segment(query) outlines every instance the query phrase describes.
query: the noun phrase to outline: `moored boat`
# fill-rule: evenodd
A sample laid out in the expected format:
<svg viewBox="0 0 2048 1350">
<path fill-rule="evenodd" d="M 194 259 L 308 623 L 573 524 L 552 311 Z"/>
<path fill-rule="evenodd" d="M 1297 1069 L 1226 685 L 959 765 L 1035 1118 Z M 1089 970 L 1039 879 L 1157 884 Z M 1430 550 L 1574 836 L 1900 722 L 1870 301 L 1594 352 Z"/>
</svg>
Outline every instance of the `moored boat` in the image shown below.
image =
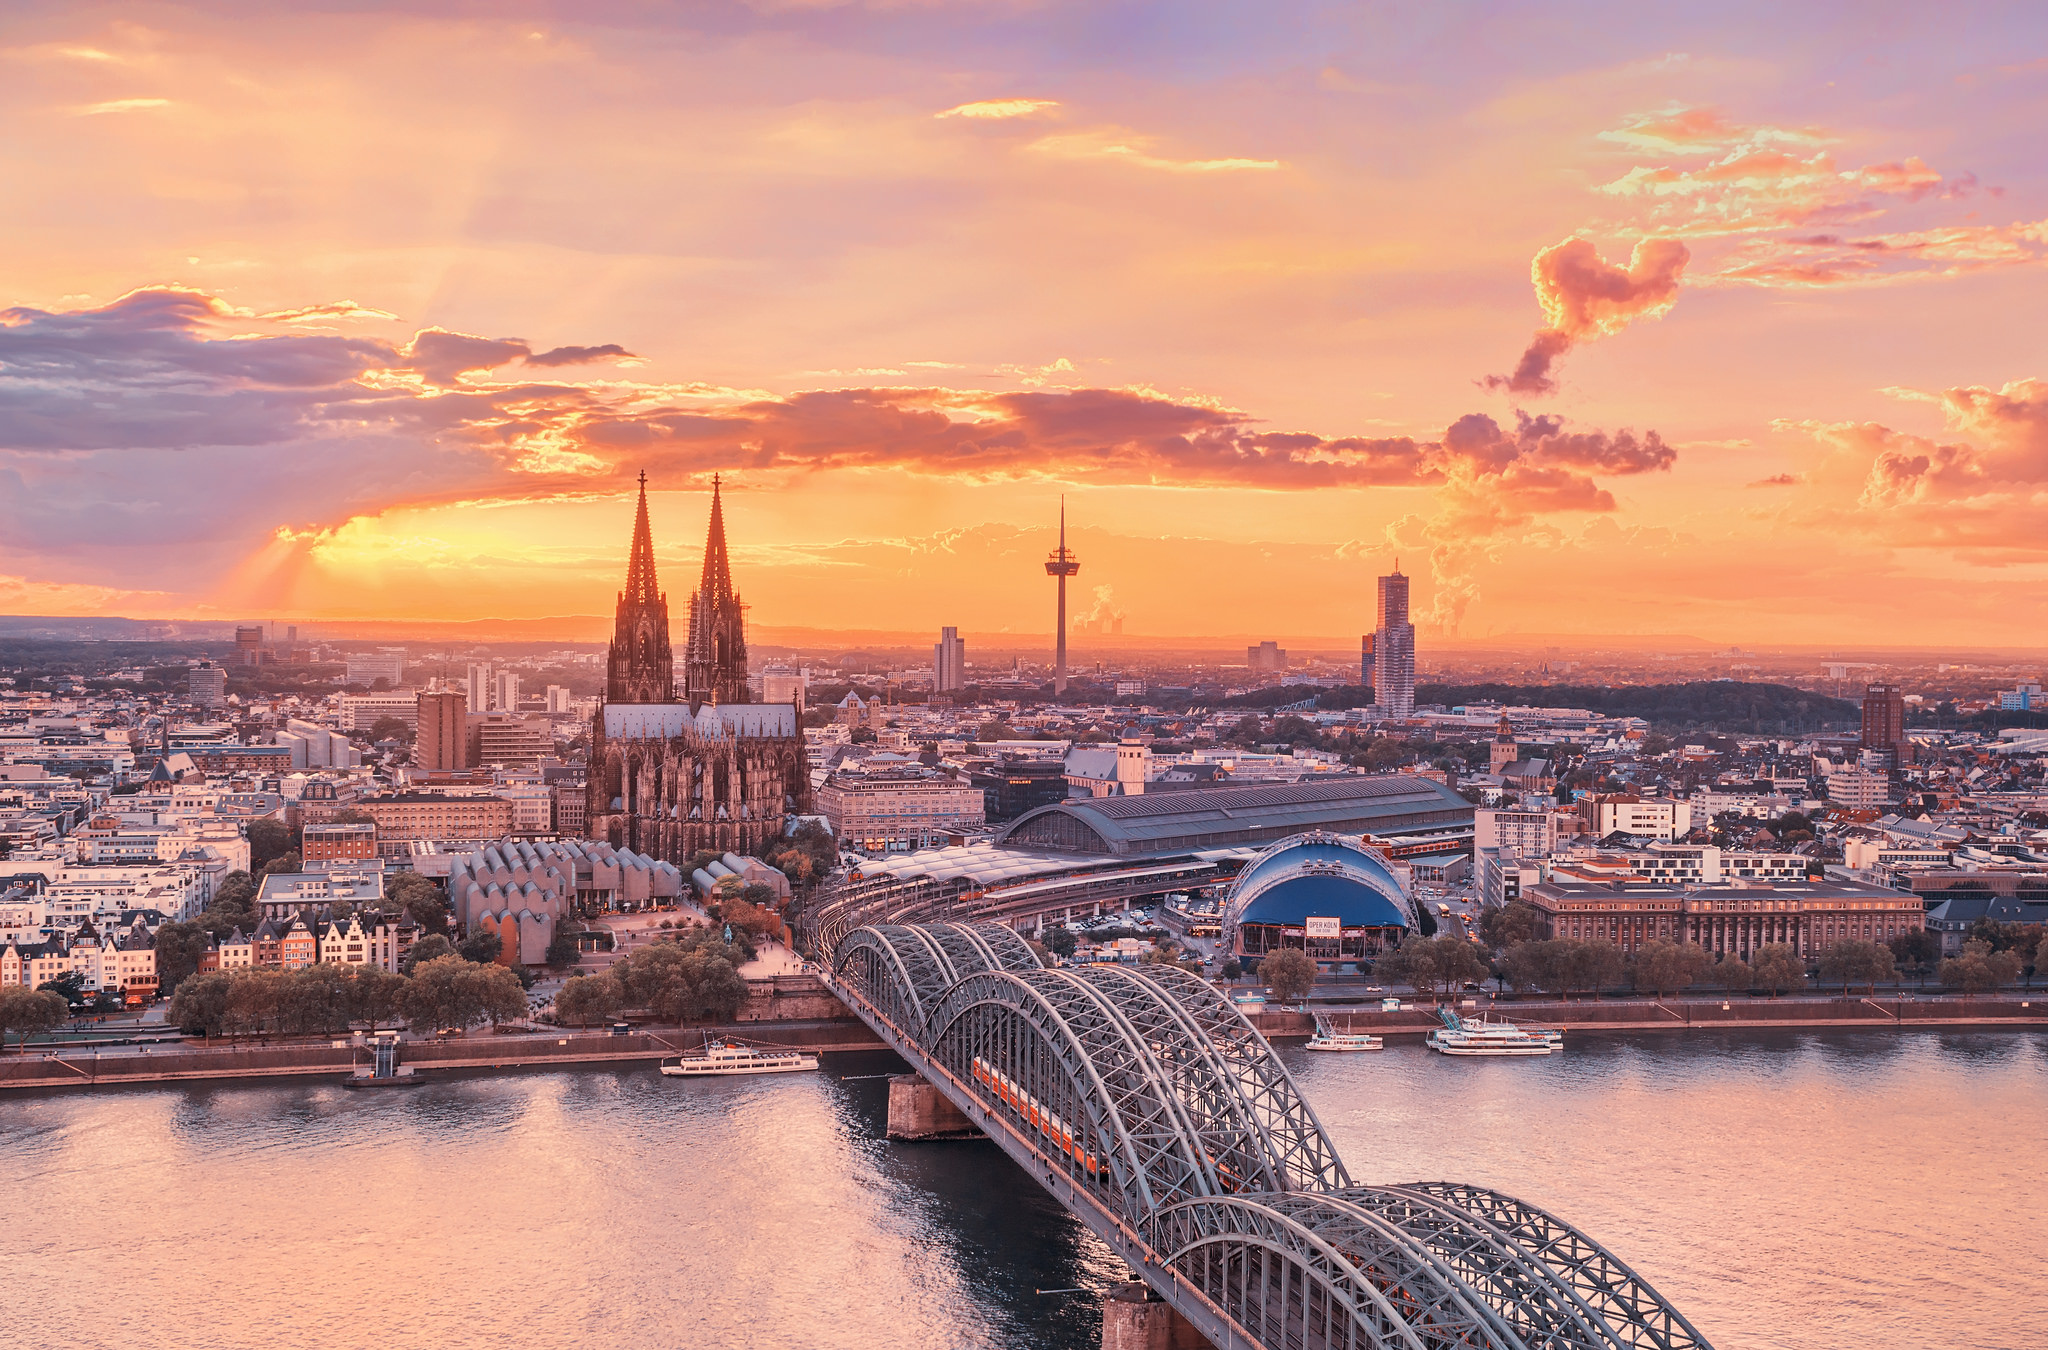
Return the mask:
<svg viewBox="0 0 2048 1350">
<path fill-rule="evenodd" d="M 709 1040 L 699 1054 L 678 1056 L 662 1062 L 660 1072 L 666 1076 L 715 1076 L 781 1073 L 815 1070 L 820 1066 L 816 1055 L 788 1049 L 757 1047 L 726 1039 Z"/>
<path fill-rule="evenodd" d="M 1553 1028 L 1526 1026 L 1502 1020 L 1462 1017 L 1447 1007 L 1438 1012 L 1445 1025 L 1430 1034 L 1425 1042 L 1431 1050 L 1448 1055 L 1467 1056 L 1538 1056 L 1556 1053 L 1562 1049 L 1562 1032 Z"/>
<path fill-rule="evenodd" d="M 1338 1032 L 1329 1013 L 1318 1011 L 1313 1014 L 1317 1031 L 1305 1048 L 1312 1051 L 1339 1052 L 1379 1050 L 1383 1048 L 1383 1040 L 1378 1036 L 1346 1030 Z"/>
</svg>

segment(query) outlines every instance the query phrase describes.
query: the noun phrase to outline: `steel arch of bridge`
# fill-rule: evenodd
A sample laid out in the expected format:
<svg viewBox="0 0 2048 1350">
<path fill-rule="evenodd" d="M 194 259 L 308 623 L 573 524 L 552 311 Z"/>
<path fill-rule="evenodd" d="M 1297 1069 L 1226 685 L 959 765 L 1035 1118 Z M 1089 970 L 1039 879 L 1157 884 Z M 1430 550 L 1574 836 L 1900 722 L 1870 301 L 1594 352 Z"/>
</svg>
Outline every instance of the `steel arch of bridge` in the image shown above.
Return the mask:
<svg viewBox="0 0 2048 1350">
<path fill-rule="evenodd" d="M 1217 1345 L 1296 1350 L 1481 1350 L 1712 1350 L 1685 1318 L 1609 1251 L 1551 1214 L 1490 1190 L 1444 1182 L 1355 1186 L 1326 1134 L 1262 1035 L 1210 985 L 1172 966 L 1043 968 L 1021 937 L 1003 925 L 873 924 L 845 932 L 833 952 L 828 982 L 849 1006 Z"/>
</svg>

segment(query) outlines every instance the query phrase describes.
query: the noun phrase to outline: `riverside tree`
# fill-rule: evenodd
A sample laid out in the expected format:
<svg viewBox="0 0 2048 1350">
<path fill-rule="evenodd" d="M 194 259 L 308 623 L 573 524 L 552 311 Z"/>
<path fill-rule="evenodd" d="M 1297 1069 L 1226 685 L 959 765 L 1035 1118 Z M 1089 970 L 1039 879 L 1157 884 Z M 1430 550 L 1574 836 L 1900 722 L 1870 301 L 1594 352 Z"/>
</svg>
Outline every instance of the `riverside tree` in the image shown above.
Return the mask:
<svg viewBox="0 0 2048 1350">
<path fill-rule="evenodd" d="M 465 1029 L 489 1021 L 495 1026 L 525 1015 L 527 1008 L 525 991 L 517 976 L 505 967 L 468 961 L 459 956 L 443 956 L 417 966 L 401 1003 L 408 1021 L 417 1031 L 420 1027 Z"/>
<path fill-rule="evenodd" d="M 719 930 L 698 928 L 678 938 L 659 940 L 633 952 L 612 967 L 626 1006 L 645 1008 L 659 1020 L 681 1022 L 697 1019 L 730 1020 L 747 1000 L 747 986 L 737 969 L 751 958 L 751 947 L 725 943 Z"/>
<path fill-rule="evenodd" d="M 30 1036 L 47 1032 L 64 1023 L 69 1016 L 69 1007 L 63 996 L 40 989 L 32 990 L 17 986 L 0 991 L 0 1050 L 4 1050 L 5 1035 L 10 1031 L 19 1035 L 18 1046 L 23 1052 Z"/>
<path fill-rule="evenodd" d="M 1633 981 L 1637 989 L 1654 993 L 1660 997 L 1667 997 L 1689 987 L 1703 978 L 1713 963 L 1711 954 L 1697 944 L 1657 940 L 1645 944 L 1637 953 L 1633 969 Z"/>
<path fill-rule="evenodd" d="M 568 979 L 554 1000 L 556 1017 L 579 1026 L 588 1026 L 593 1022 L 606 1020 L 622 1006 L 623 996 L 619 982 L 609 974 L 576 976 Z"/>
<path fill-rule="evenodd" d="M 1852 939 L 1835 943 L 1820 955 L 1819 972 L 1823 980 L 1837 981 L 1847 987 L 1853 984 L 1866 987 L 1866 992 L 1874 995 L 1875 983 L 1894 980 L 1897 974 L 1896 957 L 1891 948 L 1878 943 Z"/>
<path fill-rule="evenodd" d="M 1276 997 L 1283 1001 L 1297 1001 L 1305 997 L 1311 988 L 1317 973 L 1316 963 L 1304 952 L 1290 947 L 1266 954 L 1261 961 L 1259 973 Z"/>
<path fill-rule="evenodd" d="M 182 981 L 172 999 L 167 1014 L 167 1021 L 188 1034 L 198 1033 L 209 1040 L 222 1034 L 229 1024 L 235 976 L 227 972 L 214 971 Z"/>
<path fill-rule="evenodd" d="M 1471 942 L 1455 936 L 1419 937 L 1410 935 L 1399 947 L 1381 954 L 1373 964 L 1374 977 L 1384 983 L 1404 983 L 1442 998 L 1466 983 L 1485 979 L 1491 971 Z"/>
<path fill-rule="evenodd" d="M 2012 950 L 1993 951 L 1989 943 L 1977 938 L 1965 942 L 1960 956 L 1943 960 L 1939 968 L 1939 977 L 1944 987 L 1959 990 L 1967 996 L 1992 991 L 2017 979 L 2022 963 L 2018 953 Z"/>
<path fill-rule="evenodd" d="M 1750 964 L 1752 988 L 1762 988 L 1774 996 L 1805 987 L 1807 978 L 1804 961 L 1793 947 L 1787 944 L 1768 944 L 1755 951 Z"/>
<path fill-rule="evenodd" d="M 1726 952 L 1709 973 L 1711 979 L 1730 994 L 1742 994 L 1752 988 L 1752 973 L 1749 967 L 1735 951 Z"/>
</svg>

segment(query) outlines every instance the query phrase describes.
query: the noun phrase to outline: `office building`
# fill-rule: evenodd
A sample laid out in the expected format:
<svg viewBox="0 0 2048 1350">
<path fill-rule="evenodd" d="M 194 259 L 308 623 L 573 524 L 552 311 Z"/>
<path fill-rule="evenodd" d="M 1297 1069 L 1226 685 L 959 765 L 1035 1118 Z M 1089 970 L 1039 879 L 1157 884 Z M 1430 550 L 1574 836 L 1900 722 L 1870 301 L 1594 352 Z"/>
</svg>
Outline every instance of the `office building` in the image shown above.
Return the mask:
<svg viewBox="0 0 2048 1350">
<path fill-rule="evenodd" d="M 188 677 L 188 688 L 191 701 L 202 709 L 217 710 L 225 705 L 225 669 L 209 662 L 203 661 L 189 670 Z"/>
<path fill-rule="evenodd" d="M 371 730 L 379 720 L 390 718 L 404 722 L 408 728 L 416 729 L 418 714 L 418 694 L 410 688 L 359 694 L 344 694 L 339 697 L 338 706 L 343 729 L 352 732 Z"/>
<path fill-rule="evenodd" d="M 829 820 L 836 835 L 849 843 L 874 851 L 913 849 L 946 842 L 949 834 L 985 823 L 985 791 L 968 781 L 914 765 L 868 772 L 841 771 L 829 775 L 816 791 L 817 810 Z"/>
<path fill-rule="evenodd" d="M 965 645 L 954 627 L 943 627 L 939 641 L 934 648 L 934 689 L 938 692 L 954 692 L 965 688 Z"/>
<path fill-rule="evenodd" d="M 458 796 L 428 792 L 403 792 L 360 800 L 354 808 L 370 816 L 375 825 L 380 855 L 389 858 L 408 858 L 418 843 L 475 843 L 507 837 L 512 831 L 513 809 L 511 802 L 495 796 Z"/>
<path fill-rule="evenodd" d="M 498 671 L 495 676 L 491 711 L 511 713 L 518 710 L 520 694 L 520 675 L 510 671 Z"/>
<path fill-rule="evenodd" d="M 369 823 L 330 823 L 306 824 L 302 830 L 301 856 L 308 871 L 325 870 L 323 865 L 374 860 L 378 856 L 375 824 Z"/>
<path fill-rule="evenodd" d="M 1894 763 L 1909 757 L 1905 729 L 1905 708 L 1902 691 L 1898 686 L 1889 684 L 1872 684 L 1867 687 L 1863 700 L 1860 744 L 1863 749 L 1889 755 Z"/>
<path fill-rule="evenodd" d="M 1409 578 L 1398 571 L 1398 563 L 1393 574 L 1378 578 L 1375 632 L 1371 648 L 1373 685 L 1376 705 L 1386 717 L 1401 718 L 1413 716 L 1415 705 L 1415 631 L 1410 619 Z"/>
<path fill-rule="evenodd" d="M 1246 664 L 1253 673 L 1274 673 L 1285 670 L 1287 666 L 1287 652 L 1272 641 L 1265 641 L 1255 646 L 1247 647 Z"/>
<path fill-rule="evenodd" d="M 405 652 L 403 648 L 382 648 L 375 651 L 347 653 L 345 683 L 371 690 L 380 679 L 384 681 L 387 689 L 396 687 L 402 683 Z"/>
<path fill-rule="evenodd" d="M 493 668 L 489 663 L 470 663 L 465 686 L 468 710 L 476 714 L 495 710 L 495 696 L 497 688 Z"/>
<path fill-rule="evenodd" d="M 1885 943 L 1925 927 L 1925 910 L 1919 897 L 1882 888 L 1819 880 L 1794 879 L 1706 882 L 1589 878 L 1554 869 L 1551 879 L 1521 893 L 1542 917 L 1544 937 L 1577 941 L 1608 940 L 1631 954 L 1652 941 L 1689 943 L 1747 959 L 1765 945 L 1788 945 L 1808 959 L 1845 940 Z"/>
<path fill-rule="evenodd" d="M 421 769 L 434 772 L 461 771 L 474 766 L 469 751 L 466 695 L 459 690 L 417 695 L 416 734 L 413 763 Z"/>
<path fill-rule="evenodd" d="M 1598 794 L 1581 799 L 1580 808 L 1589 833 L 1599 839 L 1615 833 L 1649 837 L 1667 841 L 1684 837 L 1692 829 L 1692 807 L 1690 802 L 1665 799 L 1647 799 L 1631 794 Z"/>
<path fill-rule="evenodd" d="M 552 724 L 543 716 L 492 713 L 468 718 L 471 764 L 479 765 L 535 767 L 540 759 L 554 754 Z"/>
<path fill-rule="evenodd" d="M 561 714 L 570 712 L 572 696 L 569 687 L 555 685 L 548 685 L 544 697 L 545 711 L 551 714 Z"/>
</svg>

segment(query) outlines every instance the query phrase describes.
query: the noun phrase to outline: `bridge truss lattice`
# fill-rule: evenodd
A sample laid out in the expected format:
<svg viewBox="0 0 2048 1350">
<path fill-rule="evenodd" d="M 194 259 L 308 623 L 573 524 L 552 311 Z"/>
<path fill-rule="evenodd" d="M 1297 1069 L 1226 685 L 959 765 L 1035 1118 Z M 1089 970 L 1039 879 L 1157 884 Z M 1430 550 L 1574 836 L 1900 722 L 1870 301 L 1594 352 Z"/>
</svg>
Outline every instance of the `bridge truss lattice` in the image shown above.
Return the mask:
<svg viewBox="0 0 2048 1350">
<path fill-rule="evenodd" d="M 1598 1243 L 1548 1213 L 1487 1189 L 1439 1182 L 1374 1187 L 1354 1183 L 1321 1125 L 1260 1033 L 1208 983 L 1170 966 L 1043 968 L 1025 941 L 1004 925 L 872 923 L 837 933 L 827 981 L 849 1006 L 1220 1348 L 1466 1350 L 1711 1350 L 1695 1329 L 1642 1279 Z"/>
</svg>

